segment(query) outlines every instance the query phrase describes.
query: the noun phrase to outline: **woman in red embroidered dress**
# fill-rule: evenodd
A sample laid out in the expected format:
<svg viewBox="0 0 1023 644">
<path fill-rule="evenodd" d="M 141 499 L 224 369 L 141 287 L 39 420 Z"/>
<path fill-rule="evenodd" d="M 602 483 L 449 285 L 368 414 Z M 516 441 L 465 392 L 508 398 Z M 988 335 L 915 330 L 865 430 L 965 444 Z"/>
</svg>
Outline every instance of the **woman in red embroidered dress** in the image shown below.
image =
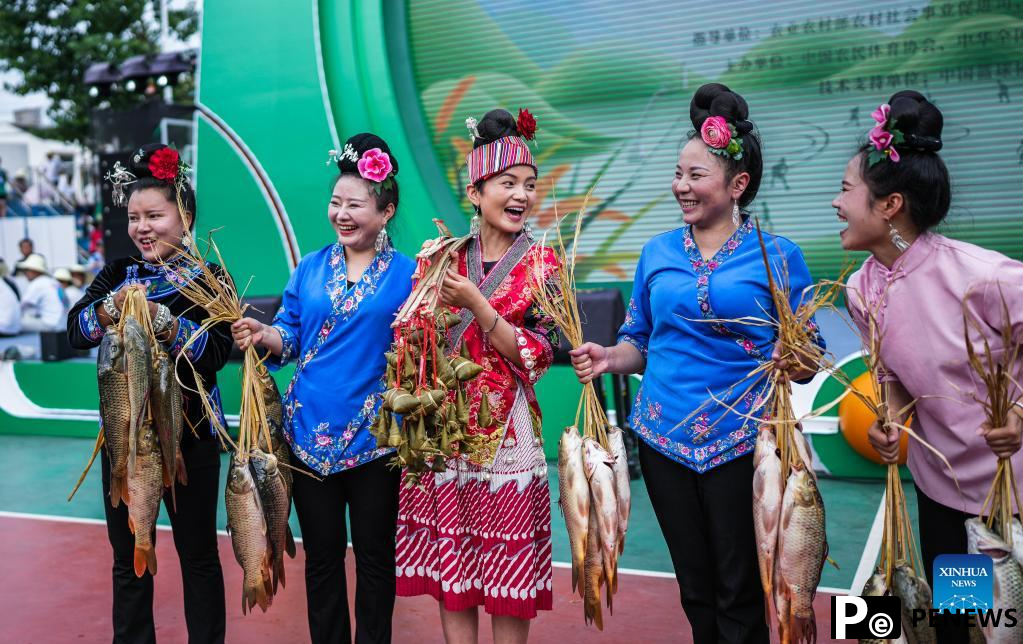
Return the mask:
<svg viewBox="0 0 1023 644">
<path fill-rule="evenodd" d="M 495 642 L 524 642 L 537 611 L 552 609 L 550 499 L 540 429 L 540 412 L 533 387 L 551 363 L 557 336 L 553 323 L 534 304 L 534 266 L 544 267 L 540 279 L 548 279 L 559 267 L 551 250 L 534 244 L 525 221 L 535 201 L 536 166 L 522 136 L 531 137 L 534 124 L 527 112 L 520 113 L 518 124 L 506 110 L 492 110 L 476 125 L 474 120 L 467 121 L 474 133 L 474 148 L 468 159 L 470 185 L 466 193 L 476 209 L 470 243 L 457 254 L 457 270 L 450 269 L 442 285 L 441 297 L 464 321 L 449 332 L 453 352 L 464 342 L 473 361 L 485 367 L 483 373 L 468 383 L 469 433 L 479 437 L 480 448 L 448 460 L 446 472 L 424 475 L 419 486 L 403 486 L 400 497 L 396 560 L 398 596 L 429 594 L 438 600 L 447 642 L 476 642 L 478 634 L 478 606 L 491 615 Z M 480 423 L 480 406 L 485 395 L 492 420 L 486 427 Z"/>
</svg>

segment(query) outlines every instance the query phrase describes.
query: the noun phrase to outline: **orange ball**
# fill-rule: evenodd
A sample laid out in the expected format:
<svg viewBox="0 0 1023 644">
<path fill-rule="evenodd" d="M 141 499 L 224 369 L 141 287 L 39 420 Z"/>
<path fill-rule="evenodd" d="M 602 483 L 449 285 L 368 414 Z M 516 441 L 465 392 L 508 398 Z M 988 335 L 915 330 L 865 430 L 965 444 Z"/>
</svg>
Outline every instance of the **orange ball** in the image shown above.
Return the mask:
<svg viewBox="0 0 1023 644">
<path fill-rule="evenodd" d="M 868 441 L 868 430 L 875 420 L 875 416 L 866 405 L 855 394 L 850 393 L 839 404 L 839 426 L 841 433 L 853 450 L 865 458 L 876 463 L 882 464 L 880 457 Z M 871 382 L 872 374 L 866 371 L 851 382 L 852 388 L 861 393 L 869 399 L 874 400 L 873 388 Z M 905 464 L 907 454 L 908 432 L 901 432 L 899 464 Z"/>
</svg>

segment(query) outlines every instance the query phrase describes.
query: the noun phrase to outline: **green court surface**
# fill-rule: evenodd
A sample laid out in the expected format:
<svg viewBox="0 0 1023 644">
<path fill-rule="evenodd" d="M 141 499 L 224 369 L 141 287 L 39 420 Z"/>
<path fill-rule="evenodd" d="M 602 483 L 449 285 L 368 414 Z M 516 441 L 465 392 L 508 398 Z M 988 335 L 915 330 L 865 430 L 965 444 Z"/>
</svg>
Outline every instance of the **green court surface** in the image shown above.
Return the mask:
<svg viewBox="0 0 1023 644">
<path fill-rule="evenodd" d="M 4 482 L 0 489 L 0 512 L 20 513 L 95 519 L 103 519 L 99 464 L 96 464 L 74 499 L 69 503 L 66 498 L 86 463 L 95 442 L 91 439 L 0 435 L 0 468 Z M 827 529 L 831 557 L 841 568 L 826 565 L 821 582 L 822 591 L 847 592 L 853 583 L 883 492 L 883 482 L 873 480 L 865 481 L 822 479 L 819 484 L 826 504 Z M 633 502 L 626 549 L 620 561 L 621 567 L 658 575 L 671 575 L 671 563 L 642 481 L 633 481 Z M 553 510 L 554 559 L 557 563 L 570 561 L 564 522 L 556 505 Z M 555 503 L 558 499 L 556 462 L 550 462 L 551 499 Z M 218 527 L 227 526 L 222 502 L 219 508 Z M 908 489 L 910 509 L 915 516 L 915 494 Z M 300 534 L 294 514 L 291 520 L 296 535 Z M 167 524 L 166 513 L 163 509 L 159 522 Z M 222 482 L 226 472 L 226 466 L 221 469 Z"/>
</svg>

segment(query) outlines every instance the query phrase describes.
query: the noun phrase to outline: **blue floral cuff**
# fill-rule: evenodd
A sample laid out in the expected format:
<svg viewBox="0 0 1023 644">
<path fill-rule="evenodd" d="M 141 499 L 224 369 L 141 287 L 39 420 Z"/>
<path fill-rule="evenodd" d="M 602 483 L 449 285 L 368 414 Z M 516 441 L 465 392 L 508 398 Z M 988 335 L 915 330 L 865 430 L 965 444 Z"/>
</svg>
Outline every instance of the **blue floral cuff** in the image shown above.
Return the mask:
<svg viewBox="0 0 1023 644">
<path fill-rule="evenodd" d="M 193 363 L 202 356 L 206 347 L 208 336 L 205 331 L 200 332 L 198 324 L 184 317 L 178 317 L 178 330 L 170 345 L 166 347 L 171 357 L 176 358 L 189 341 L 198 334 L 185 351 L 186 358 Z"/>
<path fill-rule="evenodd" d="M 270 325 L 280 333 L 282 341 L 282 350 L 279 356 L 270 355 L 266 362 L 267 366 L 272 370 L 276 370 L 289 363 L 298 351 L 298 344 L 294 335 L 286 326 L 278 324 Z"/>
<path fill-rule="evenodd" d="M 97 316 L 95 303 L 92 303 L 81 310 L 78 320 L 80 328 L 83 334 L 92 341 L 100 341 L 105 334 L 105 330 L 99 321 Z"/>
<path fill-rule="evenodd" d="M 632 335 L 628 334 L 620 334 L 618 338 L 618 342 L 626 342 L 637 348 L 645 360 L 647 358 L 648 348 L 648 342 Z"/>
</svg>

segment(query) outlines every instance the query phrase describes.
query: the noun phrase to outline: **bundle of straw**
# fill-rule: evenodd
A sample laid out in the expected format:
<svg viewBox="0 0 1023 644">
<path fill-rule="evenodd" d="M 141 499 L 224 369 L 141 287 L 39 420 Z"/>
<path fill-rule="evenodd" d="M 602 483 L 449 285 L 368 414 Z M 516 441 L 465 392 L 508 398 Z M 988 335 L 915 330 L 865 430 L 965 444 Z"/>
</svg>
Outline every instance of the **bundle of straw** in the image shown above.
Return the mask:
<svg viewBox="0 0 1023 644">
<path fill-rule="evenodd" d="M 577 579 L 579 592 L 583 598 L 584 620 L 587 624 L 595 622 L 598 629 L 603 630 L 601 610 L 601 587 L 606 588 L 606 602 L 609 610 L 613 608 L 613 596 L 617 591 L 617 559 L 623 549 L 631 498 L 626 453 L 620 429 L 612 430 L 594 383 L 584 383 L 573 425 L 563 432 L 559 449 L 559 476 L 562 496 L 560 500 L 569 534 L 583 534 L 581 542 L 572 539 L 573 563 L 573 588 Z M 586 215 L 586 199 L 576 215 L 570 253 L 567 248 L 561 230 L 571 230 L 561 218 L 555 223 L 556 243 L 552 248 L 560 269 L 552 276 L 548 276 L 549 269 L 539 258 L 531 267 L 534 286 L 534 300 L 538 308 L 556 323 L 573 349 L 584 344 L 582 321 L 577 298 L 575 271 L 579 238 Z M 579 507 L 588 507 L 588 513 L 570 510 L 580 502 Z M 587 490 L 579 490 L 577 482 L 587 482 Z"/>
<path fill-rule="evenodd" d="M 223 258 L 211 232 L 206 241 L 208 247 L 207 254 L 213 253 L 222 270 L 216 272 L 193 244 L 187 245 L 174 263 L 162 263 L 165 268 L 176 275 L 176 289 L 195 305 L 207 310 L 208 316 L 188 343 L 194 342 L 201 333 L 220 323 L 230 324 L 242 318 L 245 310 L 238 292 L 227 272 Z M 251 450 L 262 443 L 264 447 L 273 445 L 264 397 L 263 387 L 269 375 L 255 348 L 250 345 L 244 353 L 238 443 L 232 441 L 226 427 L 222 427 L 199 373 L 192 367 L 199 396 L 207 416 L 222 438 L 235 448 L 241 461 L 246 463 Z M 178 356 L 179 361 L 184 353 L 183 349 Z"/>
<path fill-rule="evenodd" d="M 997 284 L 1002 310 L 1002 321 L 999 329 L 1000 333 L 1001 350 L 994 349 L 982 330 L 981 325 L 968 310 L 966 297 L 963 304 L 964 336 L 969 364 L 985 386 L 986 392 L 983 398 L 974 393 L 973 397 L 984 409 L 988 426 L 993 428 L 1006 426 L 1023 397 L 1023 388 L 1019 380 L 1021 368 L 1021 342 L 1014 338 L 1012 321 L 1000 284 Z M 987 527 L 998 532 L 1007 545 L 1012 546 L 1013 538 L 1011 526 L 1014 514 L 1023 511 L 1010 458 L 999 458 L 991 488 L 982 507 L 981 516 L 987 516 L 986 523 Z M 971 338 L 971 328 L 981 337 L 982 351 L 978 351 Z"/>
<path fill-rule="evenodd" d="M 563 225 L 560 219 L 553 228 L 557 231 L 556 245 L 552 247 L 560 268 L 553 280 L 546 277 L 545 268 L 542 263 L 536 262 L 531 268 L 537 288 L 534 294 L 537 307 L 558 326 L 573 349 L 581 346 L 584 342 L 581 317 L 576 296 L 575 270 L 578 242 L 586 212 L 585 200 L 576 216 L 570 253 L 566 248 L 562 232 Z M 583 437 L 593 437 L 606 450 L 610 449 L 607 433 L 609 422 L 592 380 L 585 384 L 577 409 L 574 425 L 582 430 Z M 541 244 L 546 245 L 546 233 Z"/>
</svg>

